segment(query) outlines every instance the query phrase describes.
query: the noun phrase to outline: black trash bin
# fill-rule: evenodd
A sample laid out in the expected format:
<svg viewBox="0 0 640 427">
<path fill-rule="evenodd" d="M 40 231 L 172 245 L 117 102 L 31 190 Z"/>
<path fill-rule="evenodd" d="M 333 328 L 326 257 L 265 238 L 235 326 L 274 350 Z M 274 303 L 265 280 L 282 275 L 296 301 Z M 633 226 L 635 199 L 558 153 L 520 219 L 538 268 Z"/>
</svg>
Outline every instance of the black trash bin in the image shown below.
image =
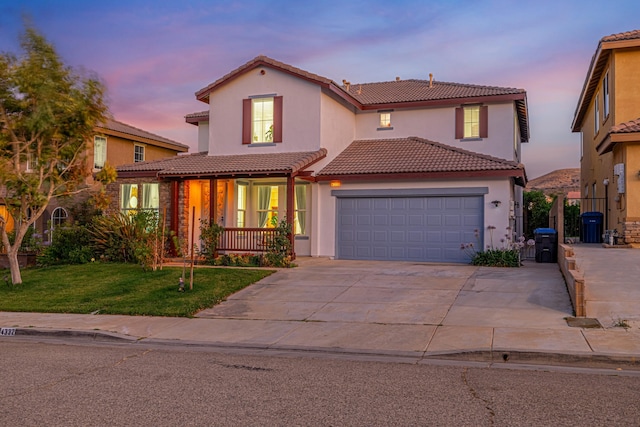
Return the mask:
<svg viewBox="0 0 640 427">
<path fill-rule="evenodd" d="M 553 263 L 557 262 L 557 230 L 550 228 L 538 228 L 534 230 L 535 246 L 535 261 L 541 263 Z"/>
<path fill-rule="evenodd" d="M 603 213 L 599 212 L 584 212 L 581 216 L 581 232 L 580 234 L 581 242 L 586 243 L 602 243 L 603 225 Z"/>
</svg>

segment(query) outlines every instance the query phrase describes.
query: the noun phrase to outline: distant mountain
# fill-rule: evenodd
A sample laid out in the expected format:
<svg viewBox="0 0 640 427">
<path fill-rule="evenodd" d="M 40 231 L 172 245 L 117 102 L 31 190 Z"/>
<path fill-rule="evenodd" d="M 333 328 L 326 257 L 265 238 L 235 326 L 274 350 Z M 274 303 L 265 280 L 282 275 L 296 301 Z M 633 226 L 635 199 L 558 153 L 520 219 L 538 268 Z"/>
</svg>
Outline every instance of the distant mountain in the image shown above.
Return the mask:
<svg viewBox="0 0 640 427">
<path fill-rule="evenodd" d="M 525 191 L 531 191 L 535 190 L 542 191 L 547 195 L 556 194 L 566 194 L 573 191 L 580 191 L 580 168 L 570 168 L 568 169 L 564 169 L 556 170 L 527 182 Z"/>
</svg>

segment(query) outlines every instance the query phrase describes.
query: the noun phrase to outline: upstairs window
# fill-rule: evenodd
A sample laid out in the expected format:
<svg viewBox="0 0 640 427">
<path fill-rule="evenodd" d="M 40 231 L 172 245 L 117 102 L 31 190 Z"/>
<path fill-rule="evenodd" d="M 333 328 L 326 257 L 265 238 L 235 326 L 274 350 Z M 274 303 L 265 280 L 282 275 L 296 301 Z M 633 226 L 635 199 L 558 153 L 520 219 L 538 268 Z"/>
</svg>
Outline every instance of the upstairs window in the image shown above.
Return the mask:
<svg viewBox="0 0 640 427">
<path fill-rule="evenodd" d="M 99 136 L 94 136 L 94 169 L 103 169 L 106 159 L 106 150 L 107 138 Z"/>
<path fill-rule="evenodd" d="M 256 96 L 243 100 L 243 120 L 242 143 L 247 144 L 275 143 L 282 142 L 282 96 Z"/>
<path fill-rule="evenodd" d="M 603 81 L 603 117 L 606 119 L 609 115 L 610 107 L 609 84 L 609 72 L 605 73 L 605 75 Z"/>
<path fill-rule="evenodd" d="M 600 116 L 599 95 L 599 93 L 596 93 L 594 100 L 594 133 L 597 134 L 599 130 L 600 124 L 600 120 L 599 122 Z"/>
<path fill-rule="evenodd" d="M 273 112 L 274 106 L 273 98 L 262 98 L 260 99 L 252 99 L 252 143 L 273 142 L 273 120 L 274 116 Z"/>
<path fill-rule="evenodd" d="M 134 162 L 141 162 L 145 161 L 145 147 L 141 145 L 134 145 Z"/>
<path fill-rule="evenodd" d="M 379 115 L 379 128 L 382 129 L 391 128 L 391 112 L 380 112 Z"/>
<path fill-rule="evenodd" d="M 456 108 L 455 117 L 455 139 L 479 139 L 488 137 L 488 107 L 480 105 L 467 105 Z"/>
</svg>

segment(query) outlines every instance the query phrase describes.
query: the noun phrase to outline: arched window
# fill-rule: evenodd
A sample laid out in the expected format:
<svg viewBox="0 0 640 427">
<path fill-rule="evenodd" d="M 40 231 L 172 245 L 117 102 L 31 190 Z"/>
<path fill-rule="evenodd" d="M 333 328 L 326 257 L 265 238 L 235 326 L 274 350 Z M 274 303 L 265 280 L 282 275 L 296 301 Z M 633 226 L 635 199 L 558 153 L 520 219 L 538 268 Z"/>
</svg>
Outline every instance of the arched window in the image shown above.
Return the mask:
<svg viewBox="0 0 640 427">
<path fill-rule="evenodd" d="M 58 227 L 66 223 L 68 217 L 68 213 L 65 209 L 61 207 L 56 207 L 52 213 L 51 218 L 51 224 L 49 232 L 49 241 L 52 241 L 53 237 L 54 230 Z"/>
<path fill-rule="evenodd" d="M 68 215 L 67 211 L 63 208 L 62 207 L 58 207 L 56 208 L 55 208 L 52 214 L 51 219 L 52 228 L 56 228 L 58 226 L 63 224 L 67 222 Z"/>
</svg>

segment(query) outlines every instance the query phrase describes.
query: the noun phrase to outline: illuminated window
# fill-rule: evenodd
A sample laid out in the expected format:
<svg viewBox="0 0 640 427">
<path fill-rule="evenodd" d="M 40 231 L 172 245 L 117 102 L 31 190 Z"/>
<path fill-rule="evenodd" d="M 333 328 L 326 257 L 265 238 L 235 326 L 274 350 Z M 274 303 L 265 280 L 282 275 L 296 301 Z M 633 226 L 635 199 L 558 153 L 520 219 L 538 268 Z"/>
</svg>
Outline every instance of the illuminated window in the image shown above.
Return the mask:
<svg viewBox="0 0 640 427">
<path fill-rule="evenodd" d="M 262 228 L 270 228 L 278 224 L 278 186 L 257 186 L 258 200 L 258 207 L 257 211 L 258 217 L 258 226 Z"/>
<path fill-rule="evenodd" d="M 244 184 L 238 184 L 237 189 L 237 228 L 244 228 L 246 225 L 246 216 L 247 194 L 247 186 Z"/>
<path fill-rule="evenodd" d="M 135 212 L 138 208 L 138 184 L 122 184 L 120 193 L 121 197 L 120 206 L 122 212 L 126 214 L 131 214 Z"/>
<path fill-rule="evenodd" d="M 262 98 L 252 99 L 252 143 L 273 142 L 274 140 L 274 98 Z"/>
<path fill-rule="evenodd" d="M 480 138 L 480 106 L 466 106 L 463 108 L 464 114 L 464 138 Z"/>
<path fill-rule="evenodd" d="M 391 127 L 391 113 L 389 112 L 383 112 L 385 113 L 380 113 L 379 118 L 380 118 L 379 127 L 382 128 L 386 128 Z"/>
<path fill-rule="evenodd" d="M 308 185 L 295 185 L 295 204 L 294 227 L 294 233 L 297 235 L 306 235 L 307 201 L 307 191 Z"/>
</svg>

